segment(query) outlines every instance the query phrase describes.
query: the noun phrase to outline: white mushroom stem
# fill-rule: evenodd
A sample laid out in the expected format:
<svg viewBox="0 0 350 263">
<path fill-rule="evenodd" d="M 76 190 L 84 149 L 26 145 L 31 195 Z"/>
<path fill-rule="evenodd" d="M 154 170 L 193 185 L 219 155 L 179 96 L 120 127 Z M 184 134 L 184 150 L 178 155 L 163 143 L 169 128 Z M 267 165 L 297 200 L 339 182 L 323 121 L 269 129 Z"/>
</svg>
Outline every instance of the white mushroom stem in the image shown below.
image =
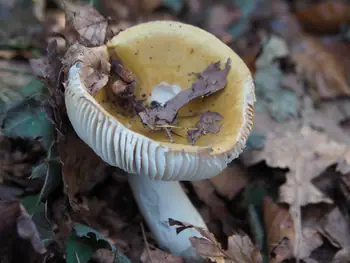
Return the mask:
<svg viewBox="0 0 350 263">
<path fill-rule="evenodd" d="M 207 227 L 201 216 L 191 202 L 183 190 L 179 182 L 169 181 L 153 180 L 145 176 L 129 174 L 128 178 L 135 199 L 143 216 L 146 221 L 148 226 L 157 240 L 159 246 L 175 255 L 183 256 L 187 262 L 198 262 L 202 260 L 196 253 L 189 240 L 190 237 L 194 236 L 201 237 L 198 231 L 191 229 L 187 229 L 178 234 L 176 232 L 176 226 L 168 226 L 168 220 L 169 218 L 190 223 L 190 224 L 207 229 Z"/>
</svg>

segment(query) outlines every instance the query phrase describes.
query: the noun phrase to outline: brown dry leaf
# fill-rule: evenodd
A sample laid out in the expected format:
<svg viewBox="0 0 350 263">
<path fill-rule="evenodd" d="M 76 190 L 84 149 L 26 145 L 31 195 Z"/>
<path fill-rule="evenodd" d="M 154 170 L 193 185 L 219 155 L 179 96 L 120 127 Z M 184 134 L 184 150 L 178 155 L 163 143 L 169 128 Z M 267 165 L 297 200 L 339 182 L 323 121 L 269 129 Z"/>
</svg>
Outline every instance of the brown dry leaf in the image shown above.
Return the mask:
<svg viewBox="0 0 350 263">
<path fill-rule="evenodd" d="M 97 156 L 89 146 L 82 141 L 70 127 L 65 138 L 58 143 L 58 150 L 62 165 L 62 169 L 64 186 L 64 191 L 68 196 L 73 208 L 76 208 L 75 199 L 77 194 L 87 192 L 93 188 L 98 183 L 105 179 L 106 175 L 105 170 L 109 167 L 101 158 Z"/>
<path fill-rule="evenodd" d="M 183 257 L 173 255 L 161 250 L 157 248 L 149 248 L 149 250 L 146 248 L 145 247 L 141 255 L 141 259 L 142 263 L 184 263 L 184 261 Z"/>
<path fill-rule="evenodd" d="M 153 12 L 156 8 L 160 7 L 163 2 L 162 0 L 141 0 L 141 5 L 143 9 L 147 12 Z"/>
<path fill-rule="evenodd" d="M 295 222 L 296 238 L 296 244 L 294 254 L 296 256 L 300 255 L 299 248 L 302 244 L 301 227 L 301 214 L 300 207 L 309 204 L 313 204 L 321 202 L 332 203 L 332 201 L 317 189 L 310 181 L 322 173 L 326 168 L 335 163 L 348 151 L 349 146 L 343 145 L 330 140 L 325 133 L 315 131 L 305 125 L 298 133 L 292 133 L 288 132 L 279 135 L 273 134 L 269 134 L 266 139 L 264 150 L 252 152 L 249 159 L 252 163 L 256 163 L 264 159 L 269 166 L 279 168 L 289 168 L 287 175 L 287 182 L 280 187 L 280 202 L 284 202 L 290 205 L 290 212 Z"/>
<path fill-rule="evenodd" d="M 350 4 L 343 1 L 325 0 L 327 1 L 322 1 L 307 8 L 302 9 L 296 12 L 296 16 L 300 22 L 304 29 L 316 32 L 322 33 L 333 32 L 339 30 L 341 26 L 349 22 L 350 20 Z"/>
<path fill-rule="evenodd" d="M 30 62 L 31 67 L 35 73 L 38 77 L 43 79 L 50 83 L 51 86 L 57 86 L 60 71 L 62 67 L 62 64 L 60 60 L 60 56 L 57 50 L 57 41 L 54 40 L 49 43 L 46 50 L 46 56 L 43 57 L 38 59 L 31 59 Z"/>
<path fill-rule="evenodd" d="M 198 123 L 196 125 L 196 130 L 190 130 L 187 132 L 188 138 L 188 140 L 193 146 L 195 142 L 201 135 L 205 135 L 209 133 L 215 134 L 219 132 L 221 128 L 221 126 L 223 126 L 218 123 L 221 119 L 222 121 L 222 117 L 219 113 L 215 112 L 208 111 L 200 115 L 200 119 Z"/>
<path fill-rule="evenodd" d="M 199 199 L 209 206 L 211 209 L 212 214 L 215 219 L 222 219 L 229 215 L 229 212 L 226 207 L 223 201 L 217 196 L 215 192 L 215 188 L 209 179 L 205 179 L 207 180 L 192 181 L 191 183 Z"/>
<path fill-rule="evenodd" d="M 265 228 L 267 233 L 267 237 L 269 256 L 270 262 L 278 263 L 293 256 L 293 251 L 295 244 L 295 234 L 294 223 L 292 218 L 287 209 L 280 206 L 274 203 L 270 197 L 264 197 L 263 208 L 264 220 Z"/>
<path fill-rule="evenodd" d="M 29 138 L 13 137 L 9 137 L 3 136 L 0 132 L 0 183 L 5 178 L 9 179 L 13 177 L 16 178 L 26 178 L 31 175 L 32 170 L 32 166 L 37 164 L 40 161 L 46 156 L 46 151 L 40 143 L 38 138 Z"/>
<path fill-rule="evenodd" d="M 39 234 L 35 225 L 30 216 L 22 205 L 18 199 L 13 201 L 0 201 L 0 212 L 1 216 L 0 223 L 0 250 L 2 262 L 42 262 L 43 258 L 41 255 L 45 253 L 46 249 L 41 242 Z M 18 253 L 20 247 L 21 253 Z"/>
<path fill-rule="evenodd" d="M 91 257 L 92 260 L 97 263 L 114 263 L 115 261 L 115 254 L 111 251 L 107 249 L 98 249 Z"/>
<path fill-rule="evenodd" d="M 339 208 L 336 207 L 329 213 L 327 215 L 322 221 L 322 225 L 319 230 L 321 234 L 329 240 L 335 247 L 349 249 L 350 247 L 350 230 L 349 223 L 341 212 Z"/>
<path fill-rule="evenodd" d="M 76 62 L 80 62 L 82 66 L 80 74 L 82 81 L 90 93 L 93 95 L 100 89 L 106 85 L 109 79 L 109 73 L 111 69 L 111 64 L 109 63 L 108 54 L 105 46 L 90 48 L 84 46 L 80 44 L 76 43 L 70 47 L 62 60 L 62 64 L 68 68 Z"/>
<path fill-rule="evenodd" d="M 304 36 L 292 49 L 292 59 L 295 61 L 298 74 L 304 77 L 311 84 L 312 90 L 315 96 L 322 99 L 329 98 L 333 98 L 339 96 L 350 96 L 350 87 L 347 81 L 347 71 L 340 62 L 339 64 L 337 57 L 328 51 L 328 50 L 318 39 L 308 36 Z"/>
<path fill-rule="evenodd" d="M 202 238 L 196 237 L 191 237 L 190 240 L 192 245 L 196 250 L 198 254 L 215 262 L 220 263 L 258 263 L 262 262 L 262 259 L 260 253 L 257 248 L 255 248 L 248 236 L 234 235 L 228 237 L 228 250 L 223 250 L 220 243 L 216 239 L 214 235 L 208 231 L 202 228 L 194 226 L 188 223 L 175 220 L 169 218 L 169 226 L 177 226 L 176 231 L 179 235 L 183 231 L 188 228 L 193 228 L 197 230 L 203 236 Z"/>
<path fill-rule="evenodd" d="M 218 175 L 210 179 L 211 182 L 215 188 L 215 189 L 220 195 L 225 196 L 228 200 L 232 200 L 246 185 L 248 181 L 248 177 L 246 171 L 242 168 L 236 164 L 234 164 L 229 167 L 228 167 L 224 170 Z"/>
<path fill-rule="evenodd" d="M 241 9 L 232 5 L 219 3 L 220 4 L 214 4 L 210 9 L 205 27 L 208 31 L 212 33 L 218 37 L 226 43 L 230 43 L 233 40 L 231 35 L 226 31 L 230 25 L 239 20 L 242 15 Z"/>
<path fill-rule="evenodd" d="M 152 108 L 145 108 L 145 110 L 138 113 L 141 120 L 143 124 L 148 126 L 151 130 L 157 129 L 161 126 L 172 124 L 175 120 L 177 114 L 180 108 L 195 98 L 203 96 L 204 97 L 208 96 L 222 89 L 224 89 L 227 83 L 227 75 L 231 67 L 231 60 L 232 59 L 228 58 L 223 69 L 220 68 L 220 61 L 215 62 L 210 64 L 206 67 L 204 71 L 196 74 L 198 78 L 194 81 L 191 87 L 178 93 L 172 99 L 168 100 L 164 106 L 160 105 L 156 107 Z"/>
<path fill-rule="evenodd" d="M 107 28 L 108 24 L 107 20 L 93 7 L 89 5 L 76 5 L 64 0 L 64 10 L 65 8 L 67 22 L 73 26 L 80 36 L 85 44 L 89 46 L 99 46 L 104 44 L 106 37 Z"/>
</svg>

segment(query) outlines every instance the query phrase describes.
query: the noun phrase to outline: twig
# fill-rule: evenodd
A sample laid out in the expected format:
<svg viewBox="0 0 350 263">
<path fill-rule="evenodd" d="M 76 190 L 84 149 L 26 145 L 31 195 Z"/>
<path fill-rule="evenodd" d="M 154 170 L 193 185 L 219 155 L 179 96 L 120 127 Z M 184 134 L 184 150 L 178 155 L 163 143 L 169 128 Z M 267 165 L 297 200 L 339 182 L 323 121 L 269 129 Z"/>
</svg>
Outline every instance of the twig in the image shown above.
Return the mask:
<svg viewBox="0 0 350 263">
<path fill-rule="evenodd" d="M 149 246 L 145 232 L 144 227 L 142 222 L 140 222 L 140 223 L 142 234 L 145 244 L 148 255 L 151 262 L 152 263 L 153 263 L 153 261 L 150 249 L 149 250 Z"/>
<path fill-rule="evenodd" d="M 158 125 L 155 127 L 160 128 L 171 128 L 178 129 L 193 130 L 198 130 L 198 128 L 189 128 L 177 126 L 169 125 Z"/>
</svg>

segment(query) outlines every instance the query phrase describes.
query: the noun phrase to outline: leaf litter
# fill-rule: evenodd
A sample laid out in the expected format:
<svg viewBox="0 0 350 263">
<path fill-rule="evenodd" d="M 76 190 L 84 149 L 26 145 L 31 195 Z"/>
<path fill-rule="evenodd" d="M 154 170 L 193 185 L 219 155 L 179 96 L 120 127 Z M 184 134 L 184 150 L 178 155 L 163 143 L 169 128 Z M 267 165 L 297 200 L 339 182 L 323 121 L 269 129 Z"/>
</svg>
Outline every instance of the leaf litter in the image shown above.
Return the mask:
<svg viewBox="0 0 350 263">
<path fill-rule="evenodd" d="M 109 60 L 100 46 L 120 29 L 145 21 L 169 18 L 195 24 L 211 32 L 233 48 L 249 65 L 255 78 L 257 99 L 254 130 L 243 155 L 221 174 L 211 179 L 184 185 L 184 189 L 204 218 L 211 232 L 202 232 L 203 238 L 192 238 L 193 245 L 207 259 L 218 262 L 261 262 L 265 252 L 251 225 L 243 224 L 255 206 L 241 201 L 242 193 L 256 182 L 256 173 L 271 183 L 271 175 L 277 172 L 285 176 L 285 181 L 273 181 L 272 188 L 280 194 L 275 200 L 265 198 L 255 213 L 255 224 L 263 226 L 261 236 L 266 238 L 269 247 L 267 255 L 273 263 L 292 257 L 315 263 L 330 262 L 314 255 L 330 252 L 323 239 L 328 240 L 331 248 L 336 250 L 333 262 L 346 259 L 349 254 L 347 241 L 349 210 L 315 186 L 314 179 L 330 167 L 334 167 L 341 179 L 333 181 L 347 204 L 350 199 L 348 178 L 349 164 L 349 139 L 346 121 L 350 118 L 349 99 L 349 80 L 346 70 L 347 60 L 346 56 L 348 49 L 345 30 L 347 3 L 326 1 L 318 3 L 301 1 L 263 0 L 257 5 L 235 0 L 233 5 L 200 1 L 178 1 L 181 5 L 169 5 L 159 1 L 101 2 L 102 9 L 66 2 L 66 27 L 50 25 L 49 32 L 40 33 L 36 28 L 23 36 L 32 37 L 31 32 L 39 32 L 39 37 L 33 41 L 35 47 L 48 44 L 45 57 L 37 58 L 26 40 L 24 50 L 8 50 L 15 54 L 6 58 L 16 62 L 18 57 L 29 58 L 33 71 L 45 83 L 50 96 L 42 104 L 54 125 L 59 148 L 64 190 L 55 193 L 60 202 L 58 210 L 48 203 L 48 210 L 56 210 L 48 225 L 55 230 L 49 250 L 58 244 L 62 249 L 53 251 L 56 256 L 64 248 L 63 243 L 74 231 L 71 223 L 83 221 L 103 235 L 134 262 L 182 262 L 182 258 L 160 250 L 150 235 L 151 258 L 146 250 L 139 230 L 138 220 L 142 220 L 133 200 L 122 172 L 110 167 L 91 152 L 71 129 L 65 110 L 64 99 L 64 84 L 70 66 L 77 61 L 82 67 L 81 78 L 92 95 L 107 85 L 131 110 L 150 129 L 167 129 L 170 135 L 176 128 L 177 110 L 171 112 L 164 104 L 148 106 L 134 96 L 135 78 L 118 60 Z M 204 113 L 189 131 L 188 143 L 195 143 L 197 136 L 220 129 L 219 113 Z M 1 185 L 1 199 L 20 198 L 28 187 L 16 179 Z M 212 74 L 198 73 L 193 85 L 222 76 L 217 86 L 225 86 L 225 74 L 214 63 L 206 66 L 212 69 Z M 96 260 L 111 259 L 94 244 L 87 248 L 79 236 L 72 247 L 100 251 L 92 257 Z M 29 180 L 36 164 L 29 162 L 19 174 Z M 3 98 L 17 94 L 17 89 L 6 89 Z M 180 107 L 192 99 L 179 100 L 181 94 L 173 103 Z M 0 76 L 8 83 L 9 74 L 1 69 Z M 18 155 L 5 147 L 2 152 L 7 156 Z M 14 172 L 20 165 L 16 162 L 5 174 Z M 36 200 L 30 196 L 22 202 L 27 205 Z M 316 207 L 319 215 L 308 216 Z M 177 221 L 179 227 L 194 227 Z M 320 208 L 325 202 L 332 210 Z M 251 169 L 258 166 L 264 169 L 259 172 Z M 8 41 L 7 46 L 12 47 L 17 43 Z M 41 16 L 41 22 L 45 24 L 49 21 Z M 50 7 L 47 14 L 57 10 Z M 149 118 L 142 119 L 138 113 Z M 279 203 L 288 204 L 289 209 Z M 29 181 L 29 189 L 34 182 Z M 210 85 L 201 85 L 210 89 Z M 20 79 L 20 72 L 15 75 Z"/>
</svg>

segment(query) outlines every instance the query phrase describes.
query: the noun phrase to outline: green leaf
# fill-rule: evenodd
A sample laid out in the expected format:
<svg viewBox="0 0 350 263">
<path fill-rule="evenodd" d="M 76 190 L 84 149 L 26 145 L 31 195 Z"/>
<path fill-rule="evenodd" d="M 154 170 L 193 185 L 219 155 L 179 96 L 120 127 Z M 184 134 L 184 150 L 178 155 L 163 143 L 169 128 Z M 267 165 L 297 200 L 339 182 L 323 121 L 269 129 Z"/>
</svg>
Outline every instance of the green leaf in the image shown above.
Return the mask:
<svg viewBox="0 0 350 263">
<path fill-rule="evenodd" d="M 81 263 L 86 262 L 97 249 L 104 247 L 109 246 L 112 251 L 115 255 L 117 263 L 131 263 L 129 259 L 119 253 L 116 249 L 113 244 L 94 229 L 82 224 L 77 223 L 73 226 L 74 232 L 71 236 L 66 245 L 66 249 L 67 261 L 69 263 L 78 263 L 76 258 L 78 257 Z"/>
<path fill-rule="evenodd" d="M 40 204 L 37 209 L 37 211 L 33 214 L 32 219 L 34 223 L 35 223 L 40 236 L 41 242 L 42 242 L 44 246 L 46 246 L 55 240 L 55 235 L 53 231 L 52 232 L 52 227 L 50 222 L 47 218 L 47 211 L 46 206 L 44 203 L 40 203 Z"/>
<path fill-rule="evenodd" d="M 43 146 L 48 150 L 54 138 L 54 134 L 55 130 L 53 124 L 47 119 L 46 114 L 42 109 L 42 101 L 46 96 L 46 90 L 42 83 L 37 80 L 32 80 L 25 88 L 14 90 L 6 87 L 1 91 L 2 95 L 6 93 L 6 96 L 3 96 L 6 100 L 0 98 L 0 117 L 1 125 L 4 135 L 9 136 L 28 136 L 32 137 L 37 136 L 41 136 Z"/>
<path fill-rule="evenodd" d="M 38 194 L 34 195 L 29 195 L 22 198 L 20 200 L 22 204 L 26 209 L 28 213 L 28 214 L 32 215 L 37 211 L 39 200 L 40 202 L 40 195 Z"/>
<path fill-rule="evenodd" d="M 85 263 L 89 260 L 92 255 L 98 248 L 93 240 L 86 238 L 79 238 L 76 234 L 72 234 L 68 239 L 65 246 L 66 250 L 66 262 L 69 263 Z"/>
<path fill-rule="evenodd" d="M 174 11 L 177 13 L 180 12 L 184 5 L 184 1 L 182 0 L 163 0 L 163 2 L 164 6 L 165 6 Z"/>
</svg>

